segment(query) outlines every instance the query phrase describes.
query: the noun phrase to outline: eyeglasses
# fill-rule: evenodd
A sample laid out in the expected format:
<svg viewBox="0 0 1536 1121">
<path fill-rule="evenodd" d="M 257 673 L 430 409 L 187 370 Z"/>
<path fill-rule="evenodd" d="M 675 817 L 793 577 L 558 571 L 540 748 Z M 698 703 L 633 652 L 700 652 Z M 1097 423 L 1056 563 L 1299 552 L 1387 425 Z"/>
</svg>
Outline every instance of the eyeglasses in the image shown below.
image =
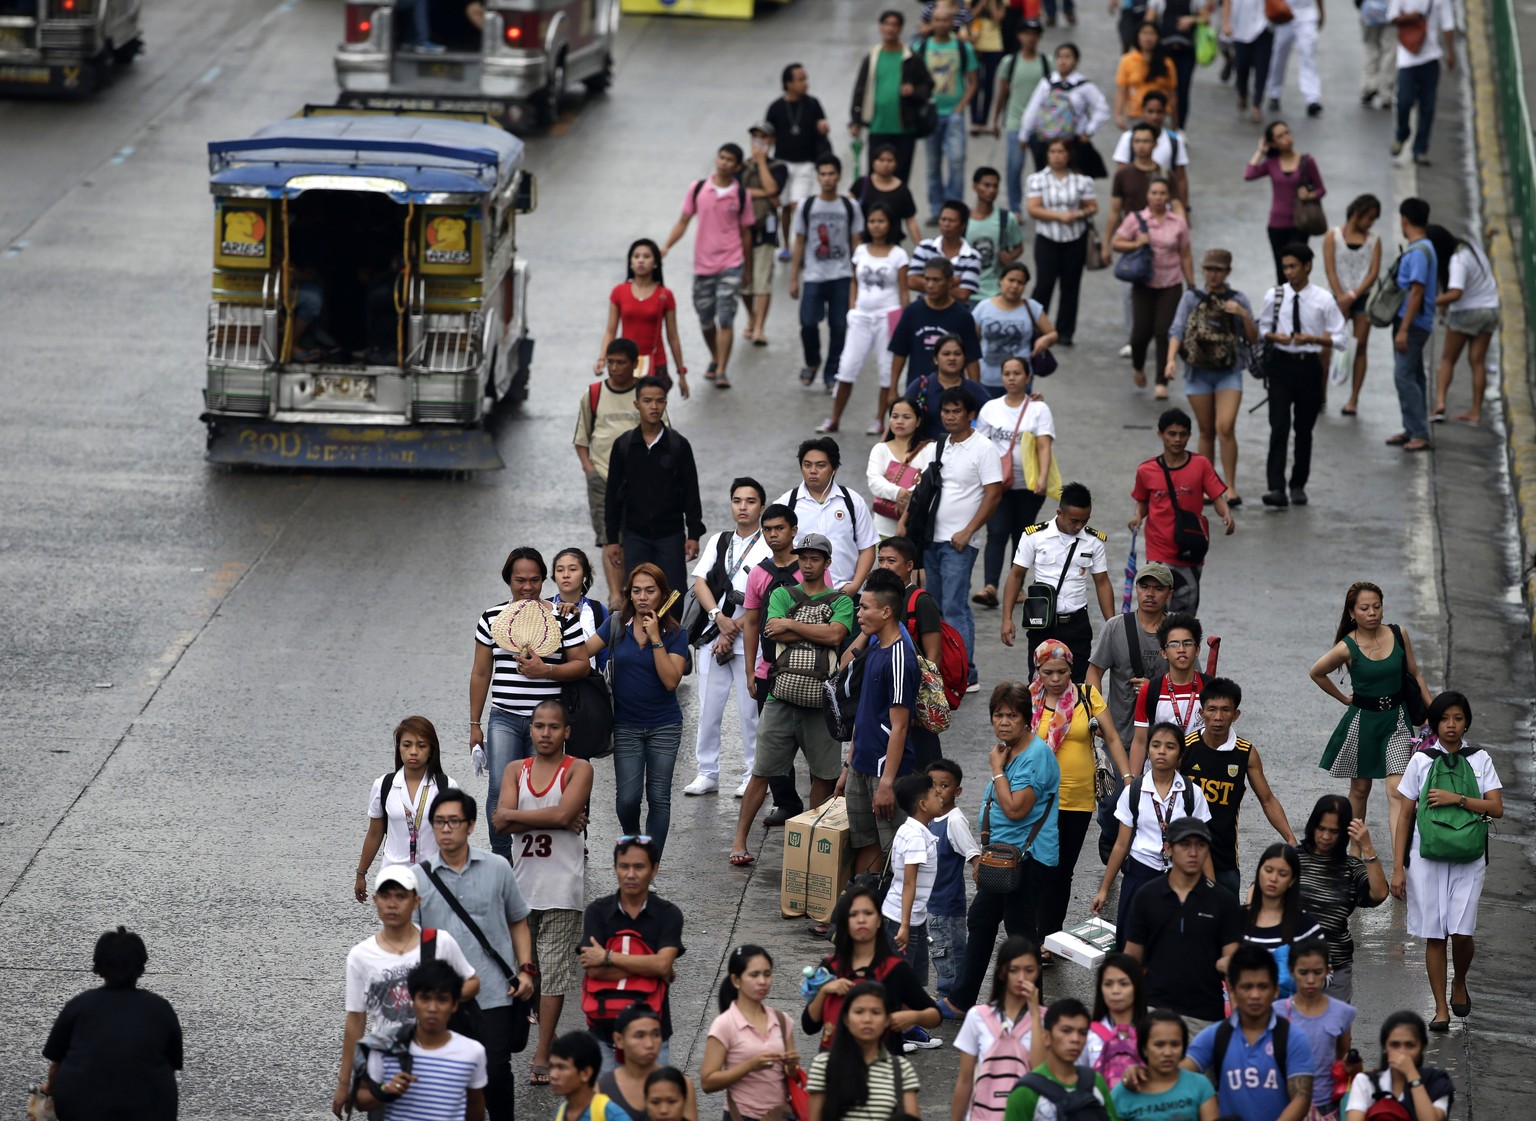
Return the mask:
<svg viewBox="0 0 1536 1121">
<path fill-rule="evenodd" d="M 435 818 L 431 821 L 435 828 L 442 829 L 456 829 L 466 824 L 469 820 L 462 817 L 450 817 L 446 818 Z"/>
<path fill-rule="evenodd" d="M 1198 642 L 1194 640 L 1170 640 L 1165 643 L 1167 648 L 1174 649 L 1198 648 Z"/>
</svg>

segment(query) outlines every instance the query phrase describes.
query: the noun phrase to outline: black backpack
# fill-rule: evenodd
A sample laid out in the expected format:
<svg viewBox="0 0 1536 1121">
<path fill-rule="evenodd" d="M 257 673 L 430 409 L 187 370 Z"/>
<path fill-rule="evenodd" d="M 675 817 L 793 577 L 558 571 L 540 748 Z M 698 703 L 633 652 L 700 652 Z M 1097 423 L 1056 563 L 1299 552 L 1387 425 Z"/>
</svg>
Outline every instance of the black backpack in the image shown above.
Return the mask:
<svg viewBox="0 0 1536 1121">
<path fill-rule="evenodd" d="M 1225 1055 L 1236 1030 L 1231 1020 L 1224 1020 L 1218 1027 L 1213 1043 L 1211 1064 L 1206 1073 L 1219 1091 L 1221 1082 L 1221 1070 Z M 1287 1065 L 1289 1045 L 1289 1019 L 1276 1015 L 1272 1035 L 1272 1051 L 1283 1089 L 1287 1077 Z"/>
<path fill-rule="evenodd" d="M 934 459 L 924 470 L 913 489 L 906 516 L 906 536 L 919 551 L 925 550 L 931 543 L 932 529 L 942 493 L 942 457 L 947 434 L 939 437 L 935 443 Z"/>
<path fill-rule="evenodd" d="M 1074 1089 L 1069 1090 L 1042 1074 L 1032 1072 L 1020 1079 L 1016 1086 L 1030 1089 L 1054 1105 L 1057 1121 L 1110 1121 L 1105 1103 L 1099 1100 L 1096 1093 L 1098 1074 L 1092 1067 L 1077 1066 L 1077 1083 Z"/>
</svg>

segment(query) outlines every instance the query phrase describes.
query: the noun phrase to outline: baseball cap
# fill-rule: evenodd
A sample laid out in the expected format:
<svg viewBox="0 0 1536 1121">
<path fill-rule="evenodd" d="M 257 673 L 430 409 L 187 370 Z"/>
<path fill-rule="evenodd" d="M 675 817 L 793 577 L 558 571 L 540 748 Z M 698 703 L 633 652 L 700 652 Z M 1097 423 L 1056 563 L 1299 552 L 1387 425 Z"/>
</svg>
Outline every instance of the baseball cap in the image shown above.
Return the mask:
<svg viewBox="0 0 1536 1121">
<path fill-rule="evenodd" d="M 1232 266 L 1232 254 L 1226 249 L 1215 248 L 1206 250 L 1202 262 L 1202 267 L 1210 267 L 1230 270 Z"/>
<path fill-rule="evenodd" d="M 1184 816 L 1175 819 L 1168 825 L 1165 840 L 1171 845 L 1192 837 L 1198 837 L 1211 844 L 1212 836 L 1207 823 L 1193 816 Z"/>
<path fill-rule="evenodd" d="M 1043 24 L 1038 19 L 1026 19 L 1020 22 L 1018 31 L 1030 31 L 1043 34 Z"/>
<path fill-rule="evenodd" d="M 821 552 L 830 558 L 833 552 L 829 539 L 824 535 L 817 533 L 806 533 L 799 538 L 794 547 L 794 552 L 817 551 Z"/>
<path fill-rule="evenodd" d="M 1137 571 L 1135 577 L 1135 582 L 1139 584 L 1143 579 L 1151 578 L 1168 588 L 1174 587 L 1175 583 L 1172 571 L 1166 564 L 1151 562 L 1141 566 Z"/>
<path fill-rule="evenodd" d="M 388 884 L 396 884 L 412 892 L 418 892 L 418 883 L 414 870 L 408 865 L 390 865 L 382 868 L 377 874 L 374 885 L 375 893 Z"/>
<path fill-rule="evenodd" d="M 759 121 L 752 124 L 749 128 L 749 134 L 760 134 L 773 138 L 776 134 L 773 125 L 765 121 Z"/>
</svg>

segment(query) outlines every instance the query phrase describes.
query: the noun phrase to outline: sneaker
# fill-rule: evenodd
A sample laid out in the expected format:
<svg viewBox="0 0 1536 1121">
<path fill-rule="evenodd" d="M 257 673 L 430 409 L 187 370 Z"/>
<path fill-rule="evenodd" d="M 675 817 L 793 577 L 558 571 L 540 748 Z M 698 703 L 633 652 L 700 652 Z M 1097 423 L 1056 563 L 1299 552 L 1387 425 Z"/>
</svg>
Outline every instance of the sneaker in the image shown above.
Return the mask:
<svg viewBox="0 0 1536 1121">
<path fill-rule="evenodd" d="M 866 435 L 873 436 L 880 436 L 884 434 L 885 428 L 883 424 L 877 420 L 873 420 L 866 429 Z"/>
<path fill-rule="evenodd" d="M 1294 505 L 1301 506 L 1307 505 L 1309 500 L 1306 492 L 1304 488 L 1292 487 L 1289 493 L 1290 502 Z"/>
<path fill-rule="evenodd" d="M 968 683 L 965 693 L 978 693 L 981 687 L 978 681 L 973 681 Z"/>
<path fill-rule="evenodd" d="M 1279 112 L 1281 109 L 1281 105 L 1278 98 L 1271 98 L 1268 103 L 1267 108 L 1268 112 Z"/>
<path fill-rule="evenodd" d="M 1414 164 L 1419 167 L 1428 167 L 1432 166 L 1432 162 L 1428 156 L 1415 154 L 1413 158 Z"/>
<path fill-rule="evenodd" d="M 790 819 L 804 812 L 803 807 L 785 808 L 775 806 L 770 813 L 763 818 L 763 825 L 769 828 L 782 826 Z"/>
<path fill-rule="evenodd" d="M 414 49 L 417 53 L 437 55 L 446 53 L 446 48 L 444 45 L 428 40 L 416 44 Z"/>
<path fill-rule="evenodd" d="M 1261 499 L 1264 506 L 1279 508 L 1286 508 L 1289 504 L 1289 499 L 1284 491 L 1276 490 L 1264 494 Z"/>
<path fill-rule="evenodd" d="M 838 426 L 832 422 L 831 418 L 826 418 L 814 429 L 818 433 L 834 433 L 838 432 Z"/>
<path fill-rule="evenodd" d="M 1392 156 L 1396 157 L 1400 155 L 1405 145 L 1405 140 L 1394 139 L 1391 145 L 1390 151 Z"/>
<path fill-rule="evenodd" d="M 790 249 L 785 248 L 778 251 L 777 258 L 779 262 L 786 263 L 792 260 L 792 254 Z"/>
<path fill-rule="evenodd" d="M 684 789 L 683 794 L 688 795 L 702 795 L 716 792 L 718 788 L 718 780 L 703 774 L 698 774 Z"/>
<path fill-rule="evenodd" d="M 750 781 L 750 775 L 744 775 L 734 793 L 735 799 L 740 799 L 744 797 L 746 791 Z"/>
<path fill-rule="evenodd" d="M 1118 350 L 1118 357 L 1125 359 L 1129 359 L 1132 355 L 1132 348 L 1129 342 L 1127 343 Z"/>
<path fill-rule="evenodd" d="M 920 1027 L 912 1027 L 903 1037 L 903 1051 L 908 1054 L 920 1050 L 928 1050 L 941 1048 L 945 1045 L 943 1040 L 932 1036 L 924 1029 Z"/>
</svg>

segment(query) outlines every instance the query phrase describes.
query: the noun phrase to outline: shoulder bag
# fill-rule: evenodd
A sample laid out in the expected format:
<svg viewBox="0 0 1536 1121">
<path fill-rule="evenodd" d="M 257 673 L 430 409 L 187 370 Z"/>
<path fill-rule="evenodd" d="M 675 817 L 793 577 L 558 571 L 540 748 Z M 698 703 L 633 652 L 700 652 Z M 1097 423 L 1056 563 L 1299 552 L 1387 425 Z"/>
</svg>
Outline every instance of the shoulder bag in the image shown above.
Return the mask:
<svg viewBox="0 0 1536 1121">
<path fill-rule="evenodd" d="M 1150 243 L 1135 248 L 1123 254 L 1116 262 L 1113 270 L 1116 278 L 1125 282 L 1143 285 L 1149 284 L 1153 275 L 1153 249 Z M 1134 215 L 1139 223 L 1142 233 L 1149 234 L 1148 224 L 1140 211 L 1136 211 Z"/>
<path fill-rule="evenodd" d="M 1050 376 L 1058 367 L 1058 362 L 1048 348 L 1038 353 L 1032 353 L 1026 356 L 1026 364 L 1032 376 L 1041 377 Z M 1031 321 L 1031 351 L 1035 340 L 1038 338 L 1038 326 L 1036 317 L 1030 307 L 1030 300 L 1026 297 L 1024 305 Z"/>
<path fill-rule="evenodd" d="M 1293 203 L 1293 226 L 1301 233 L 1309 237 L 1324 235 L 1328 230 L 1328 224 L 1321 201 L 1317 198 L 1303 199 L 1298 194 Z M 1303 155 L 1301 185 L 1312 191 L 1316 191 L 1316 181 L 1320 178 L 1315 163 L 1310 155 Z"/>
<path fill-rule="evenodd" d="M 1203 515 L 1189 512 L 1178 504 L 1176 491 L 1171 471 L 1163 456 L 1159 455 L 1156 460 L 1164 473 L 1168 496 L 1173 514 L 1173 531 L 1172 536 L 1177 560 L 1186 565 L 1197 565 L 1203 562 L 1210 546 L 1208 525 Z"/>
<path fill-rule="evenodd" d="M 901 489 L 912 490 L 921 476 L 921 471 L 911 466 L 911 461 L 928 445 L 929 441 L 923 440 L 913 445 L 906 456 L 901 460 L 892 459 L 885 469 L 884 476 L 886 480 Z M 876 497 L 871 501 L 871 507 L 874 513 L 894 519 L 899 520 L 902 512 L 895 499 Z"/>
<path fill-rule="evenodd" d="M 613 753 L 614 706 L 611 686 L 613 633 L 618 614 L 609 614 L 606 624 L 608 652 L 610 656 L 604 661 L 602 671 L 564 682 L 561 687 L 561 699 L 567 710 L 571 730 L 566 749 L 568 754 L 589 761 L 607 757 Z"/>
<path fill-rule="evenodd" d="M 1396 624 L 1388 624 L 1402 653 L 1402 659 L 1400 675 L 1400 693 L 1403 709 L 1412 727 L 1422 727 L 1428 722 L 1428 712 L 1423 700 L 1418 681 L 1413 675 L 1409 667 L 1407 647 L 1400 627 Z"/>
<path fill-rule="evenodd" d="M 1268 364 L 1273 344 L 1266 340 L 1261 328 L 1258 338 L 1252 343 L 1246 345 L 1247 362 L 1246 366 L 1248 373 L 1267 385 L 1268 377 Z M 1278 333 L 1278 323 L 1284 296 L 1284 285 L 1275 288 L 1275 302 L 1269 334 Z"/>
<path fill-rule="evenodd" d="M 1008 491 L 1012 486 L 1015 471 L 1014 462 L 1023 419 L 1029 405 L 1027 397 L 1021 406 L 1018 418 L 1007 449 L 1001 456 L 1001 482 L 1004 492 Z"/>
<path fill-rule="evenodd" d="M 1058 619 L 1056 605 L 1073 557 L 1080 542 L 1074 538 L 1055 586 L 1043 583 L 1033 583 L 1027 588 L 1023 606 L 1023 624 L 1027 630 L 1041 630 L 1053 627 Z"/>
<path fill-rule="evenodd" d="M 1050 812 L 1055 798 L 1055 791 L 1046 796 L 1044 810 L 1031 829 L 1023 848 L 1004 842 L 991 842 L 991 813 L 995 782 L 990 782 L 983 812 L 981 844 L 982 854 L 978 863 L 977 883 L 980 890 L 992 894 L 1007 894 L 1016 890 L 1022 882 L 1024 861 Z"/>
</svg>

